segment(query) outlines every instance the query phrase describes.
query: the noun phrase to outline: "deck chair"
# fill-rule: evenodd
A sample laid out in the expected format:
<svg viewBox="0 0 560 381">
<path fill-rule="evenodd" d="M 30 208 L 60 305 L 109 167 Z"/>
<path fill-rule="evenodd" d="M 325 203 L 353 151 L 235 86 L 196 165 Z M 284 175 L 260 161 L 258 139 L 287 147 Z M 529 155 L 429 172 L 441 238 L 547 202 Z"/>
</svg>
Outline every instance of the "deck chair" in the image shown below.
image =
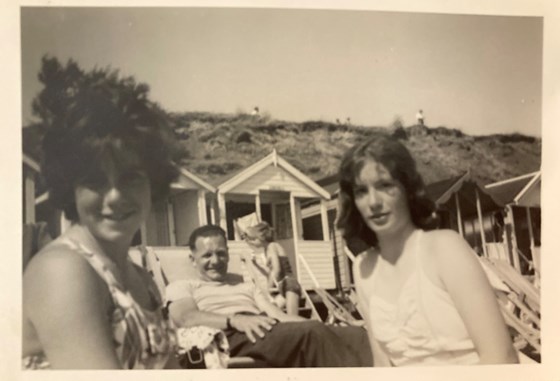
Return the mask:
<svg viewBox="0 0 560 381">
<path fill-rule="evenodd" d="M 516 332 L 517 336 L 514 340 L 514 344 L 518 350 L 525 348 L 527 344 L 531 345 L 535 352 L 540 354 L 541 350 L 540 333 L 541 324 L 540 317 L 540 296 L 537 288 L 529 281 L 512 267 L 509 263 L 499 259 L 480 258 L 487 273 L 492 273 L 495 277 L 499 279 L 506 288 L 499 289 L 494 287 L 495 292 L 497 296 L 500 308 L 506 324 Z M 494 286 L 494 282 L 490 282 Z"/>
<path fill-rule="evenodd" d="M 241 274 L 245 281 L 255 283 L 265 294 L 269 295 L 271 301 L 277 306 L 276 297 L 279 293 L 278 287 L 268 287 L 268 284 L 263 286 L 262 278 L 263 274 L 258 274 L 258 270 L 248 262 L 248 256 L 244 254 L 249 252 L 250 248 L 245 241 L 239 241 L 240 247 L 237 249 L 240 250 L 239 256 L 241 260 Z M 256 225 L 259 221 L 258 217 L 255 212 L 234 220 L 234 233 L 236 237 L 242 238 L 245 232 L 248 227 Z M 302 294 L 300 300 L 300 315 L 307 313 L 311 319 L 322 320 L 309 295 L 306 290 L 302 288 Z M 281 265 L 286 268 L 285 260 L 287 265 L 291 267 L 288 257 L 280 257 Z M 301 308 L 301 300 L 306 304 Z M 279 307 L 285 311 L 285 307 L 279 306 Z"/>
<path fill-rule="evenodd" d="M 159 290 L 165 295 L 165 289 L 168 284 L 176 280 L 196 277 L 195 270 L 188 259 L 189 251 L 189 247 L 161 247 L 157 248 L 141 246 L 130 249 L 129 255 L 133 261 L 143 267 L 152 275 Z M 228 364 L 228 368 L 259 368 L 266 367 L 266 364 L 259 360 L 254 359 L 250 357 L 230 357 Z"/>
<path fill-rule="evenodd" d="M 533 283 L 536 288 L 540 289 L 541 281 L 541 248 L 538 246 L 536 246 L 532 248 L 532 252 L 534 268 L 535 272 L 535 278 Z"/>
<path fill-rule="evenodd" d="M 328 311 L 328 315 L 326 321 L 328 324 L 341 325 L 360 326 L 364 326 L 365 324 L 364 320 L 360 319 L 357 319 L 349 312 L 347 308 L 342 305 L 334 296 L 330 294 L 325 290 L 321 288 L 314 288 L 315 293 L 319 296 L 326 307 Z"/>
</svg>

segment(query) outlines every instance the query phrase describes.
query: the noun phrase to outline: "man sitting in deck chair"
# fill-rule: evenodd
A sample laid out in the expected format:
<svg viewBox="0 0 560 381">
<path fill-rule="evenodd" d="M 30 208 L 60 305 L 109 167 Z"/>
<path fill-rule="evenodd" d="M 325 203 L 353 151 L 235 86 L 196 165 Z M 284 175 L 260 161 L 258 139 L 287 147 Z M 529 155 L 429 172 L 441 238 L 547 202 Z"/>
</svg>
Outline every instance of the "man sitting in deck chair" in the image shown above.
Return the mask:
<svg viewBox="0 0 560 381">
<path fill-rule="evenodd" d="M 189 241 L 192 265 L 198 270 L 199 279 L 176 281 L 168 285 L 166 291 L 170 315 L 177 326 L 185 328 L 202 325 L 224 330 L 228 339 L 231 356 L 248 356 L 265 363 L 270 367 L 351 367 L 372 366 L 372 356 L 366 332 L 363 328 L 327 326 L 320 322 L 308 320 L 299 316 L 290 316 L 284 313 L 269 301 L 265 295 L 252 283 L 244 282 L 241 276 L 227 272 L 229 257 L 225 232 L 218 226 L 208 225 L 196 229 L 191 235 Z"/>
</svg>

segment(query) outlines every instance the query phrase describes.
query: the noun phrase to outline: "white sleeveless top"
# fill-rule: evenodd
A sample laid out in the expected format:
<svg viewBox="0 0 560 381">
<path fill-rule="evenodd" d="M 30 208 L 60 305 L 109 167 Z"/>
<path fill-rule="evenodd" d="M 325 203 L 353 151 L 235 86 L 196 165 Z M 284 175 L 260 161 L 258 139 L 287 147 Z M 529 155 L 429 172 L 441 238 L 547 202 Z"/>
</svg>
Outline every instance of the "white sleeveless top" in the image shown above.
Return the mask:
<svg viewBox="0 0 560 381">
<path fill-rule="evenodd" d="M 372 293 L 369 300 L 369 312 L 373 334 L 376 339 L 389 357 L 394 366 L 464 364 L 475 364 L 480 361 L 474 345 L 467 331 L 463 321 L 447 291 L 435 285 L 426 275 L 421 265 L 421 241 L 424 231 L 417 230 L 413 239 L 416 268 L 403 286 L 397 304 L 390 303 Z M 373 277 L 377 276 L 374 269 Z"/>
</svg>

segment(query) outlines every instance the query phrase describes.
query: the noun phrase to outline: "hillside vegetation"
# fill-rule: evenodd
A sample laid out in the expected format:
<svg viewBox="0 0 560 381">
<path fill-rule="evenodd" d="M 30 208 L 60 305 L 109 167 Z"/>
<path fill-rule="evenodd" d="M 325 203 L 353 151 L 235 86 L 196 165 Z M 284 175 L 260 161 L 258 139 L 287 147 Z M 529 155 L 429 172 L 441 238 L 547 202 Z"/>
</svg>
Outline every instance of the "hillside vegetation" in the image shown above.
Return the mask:
<svg viewBox="0 0 560 381">
<path fill-rule="evenodd" d="M 315 180 L 336 173 L 342 156 L 349 147 L 375 133 L 388 133 L 402 140 L 412 153 L 426 182 L 430 183 L 457 175 L 467 170 L 483 183 L 505 179 L 537 170 L 541 163 L 541 139 L 515 134 L 507 135 L 469 136 L 458 130 L 443 127 L 403 126 L 398 122 L 392 128 L 358 126 L 347 124 L 310 121 L 299 123 L 271 119 L 269 115 L 217 114 L 195 112 L 169 113 L 157 103 L 148 101 L 149 108 L 156 114 L 169 119 L 172 127 L 190 155 L 185 167 L 207 180 L 218 184 L 221 179 L 247 167 L 275 150 L 294 166 Z M 55 57 L 43 56 L 38 78 L 43 87 L 33 100 L 32 109 L 37 122 L 23 129 L 23 149 L 25 153 L 39 160 L 41 156 L 40 147 L 41 135 L 50 128 L 60 128 L 58 121 L 64 121 L 68 111 L 79 97 L 87 96 L 91 91 L 102 91 L 108 94 L 120 94 L 126 102 L 149 99 L 149 85 L 137 81 L 133 76 L 121 76 L 118 70 L 98 68 L 88 71 L 81 69 L 75 60 L 70 59 L 64 64 Z"/>
<path fill-rule="evenodd" d="M 426 182 L 430 183 L 448 178 L 469 170 L 475 178 L 484 184 L 539 170 L 541 162 L 541 139 L 518 134 L 504 135 L 470 136 L 458 130 L 442 127 L 432 128 L 420 125 L 392 128 L 355 126 L 317 121 L 298 123 L 273 120 L 268 117 L 237 114 L 182 113 L 171 115 L 173 127 L 189 152 L 187 167 L 193 172 L 210 181 L 218 182 L 223 178 L 245 168 L 275 150 L 284 158 L 301 171 L 315 180 L 337 172 L 341 157 L 349 147 L 375 133 L 394 134 L 408 147 L 418 163 L 418 167 Z"/>
</svg>

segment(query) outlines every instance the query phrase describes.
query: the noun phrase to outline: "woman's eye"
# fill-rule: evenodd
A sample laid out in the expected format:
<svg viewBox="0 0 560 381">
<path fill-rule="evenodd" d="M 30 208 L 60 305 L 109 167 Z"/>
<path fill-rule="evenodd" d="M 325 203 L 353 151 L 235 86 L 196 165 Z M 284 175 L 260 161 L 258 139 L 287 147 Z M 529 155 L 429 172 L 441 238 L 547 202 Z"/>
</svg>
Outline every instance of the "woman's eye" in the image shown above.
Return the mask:
<svg viewBox="0 0 560 381">
<path fill-rule="evenodd" d="M 390 182 L 381 182 L 378 187 L 381 189 L 386 189 L 384 190 L 390 189 L 394 187 L 394 183 Z"/>
<path fill-rule="evenodd" d="M 356 187 L 358 188 L 354 188 L 353 192 L 355 197 L 358 197 L 362 196 L 367 193 L 367 189 L 363 187 Z"/>
</svg>

